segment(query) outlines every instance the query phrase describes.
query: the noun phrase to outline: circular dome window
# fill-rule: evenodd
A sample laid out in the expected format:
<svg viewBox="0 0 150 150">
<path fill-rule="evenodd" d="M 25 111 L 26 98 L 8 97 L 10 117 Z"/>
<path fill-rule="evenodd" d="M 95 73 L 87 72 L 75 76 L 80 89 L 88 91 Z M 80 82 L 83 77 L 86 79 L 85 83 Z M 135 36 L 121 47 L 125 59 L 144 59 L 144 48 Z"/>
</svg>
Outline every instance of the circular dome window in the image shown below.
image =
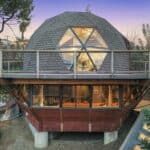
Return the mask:
<svg viewBox="0 0 150 150">
<path fill-rule="evenodd" d="M 72 69 L 74 65 L 73 63 L 74 55 L 73 51 L 78 51 L 80 52 L 76 52 L 76 57 L 75 55 L 76 61 L 76 65 L 77 71 L 94 71 L 100 69 L 101 66 L 107 54 L 105 53 L 95 52 L 91 52 L 108 48 L 107 44 L 105 42 L 98 31 L 96 29 L 87 27 L 72 27 L 68 29 L 67 30 L 61 39 L 58 46 L 61 52 L 62 49 L 63 50 L 68 51 L 67 53 L 63 53 L 61 55 L 65 64 L 70 71 Z"/>
</svg>

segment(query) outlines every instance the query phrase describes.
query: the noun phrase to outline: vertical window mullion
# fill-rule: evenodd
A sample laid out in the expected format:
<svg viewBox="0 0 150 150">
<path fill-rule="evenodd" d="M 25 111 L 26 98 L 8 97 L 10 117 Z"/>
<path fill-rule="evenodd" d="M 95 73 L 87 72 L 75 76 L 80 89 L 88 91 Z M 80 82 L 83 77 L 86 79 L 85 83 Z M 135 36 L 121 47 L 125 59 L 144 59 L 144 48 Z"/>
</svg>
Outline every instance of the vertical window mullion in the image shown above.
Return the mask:
<svg viewBox="0 0 150 150">
<path fill-rule="evenodd" d="M 124 86 L 123 85 L 119 85 L 119 108 L 122 109 L 123 105 L 123 100 Z"/>
<path fill-rule="evenodd" d="M 59 98 L 60 104 L 60 108 L 62 108 L 63 102 L 63 87 L 65 86 L 61 85 L 60 84 L 59 91 Z"/>
<path fill-rule="evenodd" d="M 92 108 L 93 95 L 93 86 L 91 85 L 89 85 L 90 97 L 89 103 L 89 107 Z"/>
</svg>

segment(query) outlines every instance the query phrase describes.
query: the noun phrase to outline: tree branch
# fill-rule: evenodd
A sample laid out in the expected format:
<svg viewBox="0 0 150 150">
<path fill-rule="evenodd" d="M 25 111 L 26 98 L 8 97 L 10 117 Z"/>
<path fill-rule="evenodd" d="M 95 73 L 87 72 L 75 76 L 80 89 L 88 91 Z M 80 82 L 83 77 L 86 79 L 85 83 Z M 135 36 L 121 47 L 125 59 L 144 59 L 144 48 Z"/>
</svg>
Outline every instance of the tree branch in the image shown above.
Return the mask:
<svg viewBox="0 0 150 150">
<path fill-rule="evenodd" d="M 6 18 L 2 18 L 2 23 L 0 31 L 0 33 L 2 33 L 4 29 L 5 25 L 8 21 L 14 17 L 15 13 L 16 12 L 12 13 L 10 17 Z"/>
<path fill-rule="evenodd" d="M 0 31 L 0 33 L 2 33 L 4 29 L 5 23 L 4 18 L 2 18 L 2 23 Z"/>
</svg>

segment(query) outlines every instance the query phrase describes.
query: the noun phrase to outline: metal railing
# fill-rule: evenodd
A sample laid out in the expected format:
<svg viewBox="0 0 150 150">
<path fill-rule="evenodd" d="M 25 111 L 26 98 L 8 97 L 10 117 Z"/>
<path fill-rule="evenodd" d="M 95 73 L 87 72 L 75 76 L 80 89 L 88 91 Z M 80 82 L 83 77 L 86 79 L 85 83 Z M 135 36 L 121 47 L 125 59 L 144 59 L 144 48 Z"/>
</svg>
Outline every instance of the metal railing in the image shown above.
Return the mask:
<svg viewBox="0 0 150 150">
<path fill-rule="evenodd" d="M 66 78 L 124 78 L 139 78 L 146 79 L 150 78 L 150 51 L 146 50 L 104 50 L 100 50 L 86 51 L 81 50 L 77 51 L 55 50 L 0 50 L 0 78 L 23 78 L 21 77 L 28 78 Z"/>
</svg>

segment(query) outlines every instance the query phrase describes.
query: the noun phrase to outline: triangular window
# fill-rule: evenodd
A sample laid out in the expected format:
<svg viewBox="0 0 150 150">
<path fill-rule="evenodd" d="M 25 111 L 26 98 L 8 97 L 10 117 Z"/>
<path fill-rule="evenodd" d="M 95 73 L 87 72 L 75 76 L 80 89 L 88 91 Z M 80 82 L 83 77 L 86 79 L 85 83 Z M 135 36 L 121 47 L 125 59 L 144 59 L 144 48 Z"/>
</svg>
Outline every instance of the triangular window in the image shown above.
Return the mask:
<svg viewBox="0 0 150 150">
<path fill-rule="evenodd" d="M 87 27 L 70 27 L 65 33 L 61 39 L 59 43 L 58 48 L 63 51 L 64 50 L 69 52 L 64 52 L 60 53 L 64 63 L 68 69 L 69 70 L 73 70 L 75 66 L 74 66 L 73 62 L 75 61 L 76 65 L 76 70 L 80 72 L 92 71 L 96 71 L 99 70 L 104 60 L 107 55 L 107 53 L 97 52 L 95 53 L 94 51 L 92 54 L 92 51 L 97 50 L 101 51 L 101 49 L 109 48 L 105 42 L 98 31 L 96 29 Z M 75 57 L 73 51 L 82 51 L 83 49 L 83 52 L 76 52 L 76 56 Z M 74 60 L 75 58 L 76 57 L 76 60 Z"/>
<path fill-rule="evenodd" d="M 83 44 L 84 44 L 89 37 L 93 30 L 92 28 L 80 27 L 74 27 L 76 28 L 72 28 L 75 33 L 81 41 Z"/>
<path fill-rule="evenodd" d="M 62 51 L 61 56 L 63 59 L 63 61 L 69 71 L 71 69 L 73 65 L 74 53 L 73 52 L 69 52 L 69 51 L 78 50 L 74 48 L 64 48 L 66 49 L 62 49 L 60 50 L 68 51 L 68 53 L 63 53 Z"/>
<path fill-rule="evenodd" d="M 67 47 L 65 48 L 70 47 L 77 46 L 81 46 L 81 45 L 79 41 L 74 34 L 69 28 L 65 33 L 63 37 L 62 38 L 59 43 L 59 47 L 62 47 L 64 48 Z"/>
<path fill-rule="evenodd" d="M 86 53 L 79 53 L 77 57 L 77 71 L 82 71 L 80 72 L 89 71 L 93 71 L 94 69 L 93 65 L 90 59 L 89 58 L 88 54 Z"/>
<path fill-rule="evenodd" d="M 98 70 L 99 69 L 100 69 L 101 66 L 107 54 L 107 53 L 102 52 L 98 53 L 100 52 L 96 53 L 92 53 L 92 51 L 95 49 L 89 49 L 87 50 L 91 52 L 88 52 L 90 56 L 93 61 L 93 62 Z"/>
<path fill-rule="evenodd" d="M 96 47 L 103 48 L 107 48 L 107 46 L 105 42 L 99 33 L 95 30 L 88 40 L 86 44 L 87 47 Z"/>
</svg>

